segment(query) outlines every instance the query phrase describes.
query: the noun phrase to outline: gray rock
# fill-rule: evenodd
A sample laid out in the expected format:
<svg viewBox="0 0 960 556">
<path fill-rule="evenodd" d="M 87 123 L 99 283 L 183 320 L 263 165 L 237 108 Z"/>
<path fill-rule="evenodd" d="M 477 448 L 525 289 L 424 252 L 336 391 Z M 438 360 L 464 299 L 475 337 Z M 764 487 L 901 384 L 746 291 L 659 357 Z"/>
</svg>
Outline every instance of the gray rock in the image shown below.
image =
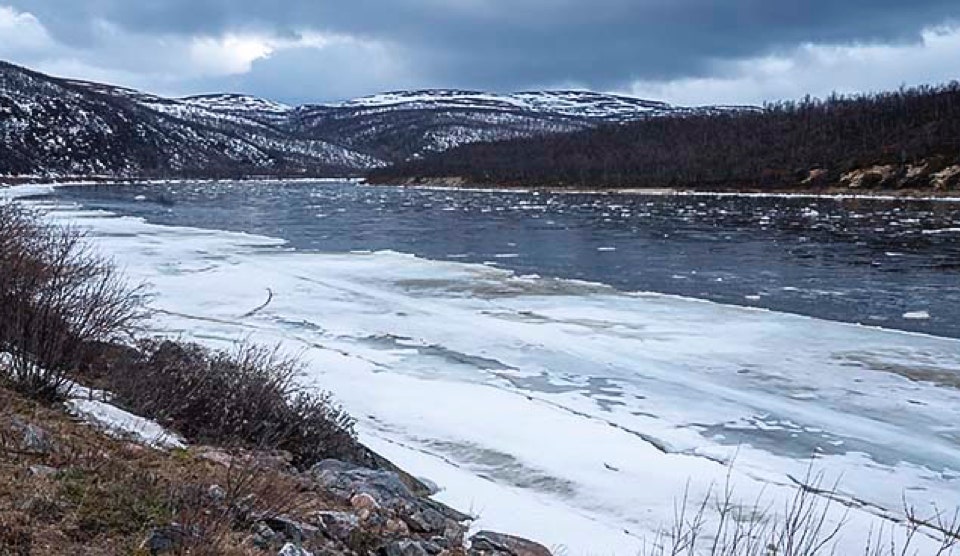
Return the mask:
<svg viewBox="0 0 960 556">
<path fill-rule="evenodd" d="M 327 511 L 313 513 L 312 520 L 327 537 L 344 542 L 348 540 L 353 532 L 360 527 L 360 519 L 355 515 L 347 512 Z"/>
<path fill-rule="evenodd" d="M 508 535 L 487 531 L 481 531 L 470 539 L 471 545 L 468 554 L 472 556 L 552 556 L 550 551 L 545 547 L 532 541 Z"/>
<path fill-rule="evenodd" d="M 406 521 L 415 531 L 432 534 L 442 534 L 447 526 L 447 518 L 442 514 L 432 508 L 425 508 L 411 514 Z"/>
<path fill-rule="evenodd" d="M 316 537 L 320 531 L 317 527 L 302 523 L 283 516 L 273 516 L 263 518 L 262 522 L 277 535 L 281 536 L 284 540 L 288 540 L 298 544 L 302 543 L 306 540 Z"/>
<path fill-rule="evenodd" d="M 253 544 L 257 547 L 263 549 L 267 549 L 271 547 L 275 541 L 279 540 L 280 536 L 265 523 L 261 521 L 254 524 L 252 528 L 253 536 Z"/>
<path fill-rule="evenodd" d="M 308 474 L 316 484 L 358 509 L 359 520 L 367 527 L 388 527 L 392 518 L 401 521 L 409 530 L 432 538 L 441 539 L 443 543 L 429 542 L 415 546 L 392 544 L 394 552 L 405 550 L 416 552 L 420 549 L 429 555 L 442 551 L 444 547 L 457 548 L 462 546 L 466 528 L 463 523 L 472 520 L 469 516 L 411 490 L 396 472 L 384 469 L 372 469 L 336 460 L 324 460 L 313 466 Z M 349 539 L 349 532 L 356 528 L 358 516 L 353 516 L 345 523 L 337 523 L 338 519 L 344 519 L 343 514 L 327 512 L 319 514 L 323 519 L 323 527 L 329 537 L 341 540 Z M 397 535 L 397 528 L 395 524 L 390 530 Z"/>
<path fill-rule="evenodd" d="M 431 499 L 422 499 L 422 505 L 431 508 L 450 520 L 457 523 L 461 523 L 473 521 L 474 517 L 456 510 Z"/>
<path fill-rule="evenodd" d="M 142 546 L 149 551 L 152 556 L 180 551 L 184 546 L 191 535 L 183 526 L 175 524 L 169 526 L 156 528 L 151 531 L 149 536 Z"/>
<path fill-rule="evenodd" d="M 471 517 L 414 492 L 408 487 L 397 473 L 386 470 L 375 470 L 336 460 L 324 460 L 313 466 L 309 473 L 314 481 L 346 502 L 363 499 L 366 494 L 381 507 L 406 515 L 429 511 L 434 513 L 422 517 L 423 524 L 428 530 L 443 529 L 442 522 L 436 515 L 459 522 L 469 521 Z"/>
<path fill-rule="evenodd" d="M 394 509 L 398 509 L 419 498 L 400 480 L 398 475 L 389 471 L 368 469 L 336 460 L 324 460 L 315 465 L 310 472 L 316 482 L 328 488 L 335 494 L 347 500 L 358 494 L 364 493 L 370 495 L 379 505 Z"/>
<path fill-rule="evenodd" d="M 57 469 L 49 466 L 43 465 L 33 465 L 28 468 L 28 472 L 31 476 L 40 477 L 50 477 L 55 475 L 60 471 Z"/>
<path fill-rule="evenodd" d="M 458 547 L 463 545 L 467 529 L 458 522 L 449 519 L 441 537 L 448 543 L 444 547 Z"/>
<path fill-rule="evenodd" d="M 384 550 L 385 556 L 430 556 L 431 552 L 426 549 L 421 542 L 410 540 L 400 540 L 387 545 Z"/>
<path fill-rule="evenodd" d="M 214 502 L 218 504 L 222 503 L 226 500 L 227 494 L 226 490 L 219 485 L 213 483 L 207 490 L 207 496 Z"/>
<path fill-rule="evenodd" d="M 43 429 L 37 426 L 23 421 L 17 417 L 13 417 L 10 421 L 11 427 L 20 434 L 19 448 L 22 450 L 44 454 L 52 452 L 55 448 L 55 444 L 48 433 Z"/>
</svg>

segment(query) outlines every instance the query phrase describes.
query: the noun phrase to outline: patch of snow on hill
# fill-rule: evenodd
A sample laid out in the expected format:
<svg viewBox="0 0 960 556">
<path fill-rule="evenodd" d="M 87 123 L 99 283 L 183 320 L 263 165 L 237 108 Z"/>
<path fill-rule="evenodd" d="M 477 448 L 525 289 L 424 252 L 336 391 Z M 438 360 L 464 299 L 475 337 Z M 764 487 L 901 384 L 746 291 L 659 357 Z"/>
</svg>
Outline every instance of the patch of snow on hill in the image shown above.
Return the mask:
<svg viewBox="0 0 960 556">
<path fill-rule="evenodd" d="M 209 94 L 186 97 L 178 99 L 185 103 L 205 108 L 210 110 L 232 112 L 260 112 L 282 114 L 292 111 L 293 107 L 285 104 L 267 99 L 241 94 Z"/>
</svg>

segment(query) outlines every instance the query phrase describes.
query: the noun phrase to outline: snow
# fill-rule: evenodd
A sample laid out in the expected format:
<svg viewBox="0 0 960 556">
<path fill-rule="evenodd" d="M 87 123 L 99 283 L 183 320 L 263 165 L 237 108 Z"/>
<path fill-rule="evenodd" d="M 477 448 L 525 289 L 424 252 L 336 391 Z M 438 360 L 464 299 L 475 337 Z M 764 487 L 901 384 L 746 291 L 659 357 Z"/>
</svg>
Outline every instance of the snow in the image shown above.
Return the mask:
<svg viewBox="0 0 960 556">
<path fill-rule="evenodd" d="M 313 556 L 313 554 L 305 549 L 292 543 L 286 543 L 281 549 L 278 554 L 278 556 Z"/>
<path fill-rule="evenodd" d="M 212 94 L 187 97 L 179 99 L 183 102 L 212 110 L 232 112 L 244 112 L 251 111 L 284 114 L 293 110 L 292 106 L 266 99 L 240 94 Z"/>
<path fill-rule="evenodd" d="M 476 526 L 529 537 L 572 554 L 637 554 L 673 516 L 675 502 L 688 485 L 694 501 L 730 477 L 738 500 L 751 504 L 759 496 L 779 509 L 811 467 L 825 473 L 824 484 L 841 481 L 829 522 L 848 521 L 837 553 L 857 553 L 871 530 L 903 531 L 884 518 L 903 518 L 902 499 L 929 515 L 932 503 L 942 508 L 960 507 L 960 390 L 948 378 L 960 375 L 960 341 L 642 292 L 618 292 L 603 285 L 514 274 L 494 267 L 423 259 L 396 252 L 306 253 L 289 250 L 281 240 L 244 234 L 151 225 L 137 219 L 50 205 L 50 218 L 87 227 L 99 248 L 126 268 L 134 280 L 147 280 L 157 294 L 153 331 L 225 347 L 247 338 L 301 353 L 309 367 L 303 385 L 330 390 L 357 419 L 362 440 L 415 475 L 428 476 L 443 489 L 436 498 L 480 517 Z M 253 316 L 242 316 L 261 304 L 267 287 L 274 292 L 273 302 Z M 919 553 L 929 552 L 928 536 L 920 535 Z"/>
<path fill-rule="evenodd" d="M 177 435 L 168 431 L 154 421 L 135 415 L 108 403 L 113 396 L 108 392 L 93 389 L 68 381 L 62 387 L 62 393 L 69 398 L 65 403 L 68 412 L 85 422 L 101 430 L 106 434 L 118 438 L 130 440 L 159 449 L 185 448 L 187 444 Z M 9 353 L 0 352 L 0 366 L 9 365 L 12 357 Z"/>
<path fill-rule="evenodd" d="M 674 113 L 709 112 L 746 109 L 742 107 L 705 107 L 699 108 L 675 107 L 666 103 L 622 95 L 599 93 L 588 91 L 530 91 L 506 94 L 472 91 L 437 89 L 387 92 L 337 103 L 322 105 L 331 108 L 384 109 L 438 108 L 488 110 L 506 110 L 547 113 L 576 118 L 584 118 L 605 121 L 631 121 L 654 115 Z"/>
<path fill-rule="evenodd" d="M 66 402 L 68 411 L 84 421 L 102 430 L 109 435 L 119 438 L 132 440 L 142 444 L 161 449 L 186 448 L 184 441 L 176 435 L 167 431 L 155 422 L 130 413 L 106 402 L 93 399 L 73 398 Z"/>
</svg>

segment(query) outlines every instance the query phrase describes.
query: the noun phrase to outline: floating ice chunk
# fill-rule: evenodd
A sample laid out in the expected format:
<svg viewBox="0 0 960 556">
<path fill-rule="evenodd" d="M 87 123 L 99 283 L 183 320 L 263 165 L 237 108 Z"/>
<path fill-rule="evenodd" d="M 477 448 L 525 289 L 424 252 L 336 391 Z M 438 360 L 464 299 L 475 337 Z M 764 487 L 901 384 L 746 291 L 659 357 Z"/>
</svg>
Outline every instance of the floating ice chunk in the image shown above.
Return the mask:
<svg viewBox="0 0 960 556">
<path fill-rule="evenodd" d="M 907 312 L 902 315 L 904 319 L 915 320 L 924 320 L 930 318 L 930 313 L 927 311 L 913 311 L 911 312 Z"/>
<path fill-rule="evenodd" d="M 941 234 L 956 233 L 960 234 L 960 227 L 956 227 L 954 228 L 933 229 L 927 230 L 923 230 L 922 233 L 928 235 L 936 235 Z"/>
<path fill-rule="evenodd" d="M 142 195 L 136 195 L 134 198 L 135 201 L 144 201 L 148 198 L 146 196 L 141 194 Z"/>
</svg>

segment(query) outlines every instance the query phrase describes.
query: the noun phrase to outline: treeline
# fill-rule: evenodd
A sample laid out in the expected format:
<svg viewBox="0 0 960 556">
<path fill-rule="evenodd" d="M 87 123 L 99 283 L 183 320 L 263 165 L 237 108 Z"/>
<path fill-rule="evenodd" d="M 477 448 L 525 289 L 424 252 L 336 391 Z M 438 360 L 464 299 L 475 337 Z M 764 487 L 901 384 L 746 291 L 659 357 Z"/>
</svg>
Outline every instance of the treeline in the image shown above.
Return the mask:
<svg viewBox="0 0 960 556">
<path fill-rule="evenodd" d="M 610 187 L 675 187 L 709 189 L 773 189 L 836 184 L 847 171 L 889 164 L 904 177 L 912 166 L 925 166 L 930 173 L 960 162 L 960 82 L 936 87 L 926 86 L 876 94 L 852 96 L 833 95 L 825 100 L 812 98 L 767 104 L 762 110 L 653 118 L 632 124 L 606 126 L 584 132 L 502 142 L 474 144 L 370 173 L 372 181 L 395 181 L 416 178 L 460 177 L 469 182 L 509 185 Z"/>
</svg>

